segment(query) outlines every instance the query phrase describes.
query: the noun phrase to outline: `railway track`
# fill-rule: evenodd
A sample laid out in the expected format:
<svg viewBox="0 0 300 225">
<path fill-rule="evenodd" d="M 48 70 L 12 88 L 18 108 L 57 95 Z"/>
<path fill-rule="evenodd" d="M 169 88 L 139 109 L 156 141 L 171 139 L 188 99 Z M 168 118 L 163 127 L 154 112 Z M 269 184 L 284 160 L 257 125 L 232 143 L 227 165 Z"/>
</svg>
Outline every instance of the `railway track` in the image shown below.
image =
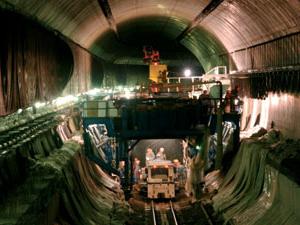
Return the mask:
<svg viewBox="0 0 300 225">
<path fill-rule="evenodd" d="M 149 203 L 144 204 L 146 208 L 145 215 L 145 225 L 187 225 L 195 224 L 195 223 L 203 225 L 212 225 L 214 224 L 211 219 L 206 210 L 202 204 L 202 202 L 200 206 L 197 210 L 201 210 L 195 214 L 191 213 L 192 214 L 186 212 L 194 209 L 182 209 L 176 212 L 174 209 L 173 203 L 172 201 L 166 202 L 154 202 L 153 200 Z"/>
<path fill-rule="evenodd" d="M 169 203 L 154 203 L 153 199 L 151 202 L 151 206 L 152 218 L 153 225 L 179 225 L 179 224 L 176 217 L 175 210 L 174 210 L 172 201 L 169 201 Z"/>
</svg>

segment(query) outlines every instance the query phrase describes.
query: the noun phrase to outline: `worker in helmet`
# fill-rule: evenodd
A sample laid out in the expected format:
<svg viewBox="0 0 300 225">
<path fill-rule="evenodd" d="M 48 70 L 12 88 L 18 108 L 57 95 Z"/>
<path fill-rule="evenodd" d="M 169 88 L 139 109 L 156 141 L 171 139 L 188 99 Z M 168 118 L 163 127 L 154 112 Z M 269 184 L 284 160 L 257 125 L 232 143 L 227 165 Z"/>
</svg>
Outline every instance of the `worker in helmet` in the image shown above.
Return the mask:
<svg viewBox="0 0 300 225">
<path fill-rule="evenodd" d="M 162 147 L 160 147 L 156 155 L 156 159 L 165 160 L 166 160 L 166 155 L 164 151 L 165 149 Z"/>
<path fill-rule="evenodd" d="M 155 159 L 155 155 L 152 149 L 153 148 L 148 147 L 146 151 L 146 166 L 150 160 L 151 161 Z"/>
</svg>

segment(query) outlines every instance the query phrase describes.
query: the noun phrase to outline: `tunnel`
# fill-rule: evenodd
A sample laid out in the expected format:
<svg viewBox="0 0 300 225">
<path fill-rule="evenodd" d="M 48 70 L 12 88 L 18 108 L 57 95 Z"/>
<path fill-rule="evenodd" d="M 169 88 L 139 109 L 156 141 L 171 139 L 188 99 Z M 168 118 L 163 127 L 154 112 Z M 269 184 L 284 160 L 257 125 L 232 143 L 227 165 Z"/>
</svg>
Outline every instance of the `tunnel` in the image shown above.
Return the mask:
<svg viewBox="0 0 300 225">
<path fill-rule="evenodd" d="M 300 125 L 298 121 L 300 109 L 300 0 L 46 0 L 0 0 L 0 225 L 100 225 L 179 224 L 183 225 L 222 224 L 251 224 L 297 225 L 300 220 L 300 141 Z"/>
</svg>

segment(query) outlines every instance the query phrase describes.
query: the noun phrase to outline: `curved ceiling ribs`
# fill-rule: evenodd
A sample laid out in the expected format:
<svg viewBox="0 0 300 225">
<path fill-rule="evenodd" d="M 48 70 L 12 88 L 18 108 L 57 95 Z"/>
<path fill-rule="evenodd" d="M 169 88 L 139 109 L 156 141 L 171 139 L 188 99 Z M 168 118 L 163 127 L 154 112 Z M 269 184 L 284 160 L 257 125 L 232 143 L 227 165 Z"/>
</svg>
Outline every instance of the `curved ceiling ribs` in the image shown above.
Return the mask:
<svg viewBox="0 0 300 225">
<path fill-rule="evenodd" d="M 218 65 L 219 60 L 208 64 L 207 59 L 214 59 L 210 56 L 220 51 L 227 51 L 216 38 L 207 38 L 211 36 L 207 30 L 203 29 L 195 29 L 202 34 L 197 37 L 203 36 L 210 41 L 196 40 L 197 43 L 185 43 L 190 41 L 189 37 L 183 43 L 179 42 L 189 33 L 224 0 L 213 0 L 207 3 L 204 1 L 200 5 L 198 1 L 192 1 L 197 7 L 190 7 L 178 0 L 142 2 L 137 0 L 133 2 L 129 0 L 121 1 L 111 0 L 110 4 L 102 3 L 102 10 L 107 9 L 104 13 L 109 23 L 110 18 L 116 18 L 118 29 L 118 40 L 114 39 L 111 33 L 108 31 L 101 35 L 94 43 L 91 48 L 107 60 L 117 63 L 140 64 L 142 62 L 140 53 L 143 45 L 153 45 L 159 49 L 162 53 L 163 63 L 167 63 L 172 65 L 176 65 L 180 59 L 179 54 L 182 54 L 181 61 L 189 61 L 188 64 L 201 64 L 205 70 L 209 69 L 211 64 Z M 194 56 L 182 53 L 186 47 Z M 170 58 L 170 54 L 166 54 L 166 48 L 177 59 Z M 189 13 L 188 19 L 183 14 L 191 11 L 192 8 L 194 13 Z M 128 24 L 139 24 L 142 23 L 142 26 L 128 26 Z M 135 7 L 129 7 L 129 2 L 134 3 Z M 133 55 L 125 52 L 135 52 L 135 60 Z M 130 45 L 131 49 L 130 51 L 126 45 Z M 149 9 L 147 13 L 142 10 Z M 133 45 L 132 39 L 134 39 L 135 45 Z M 197 52 L 195 48 L 201 48 Z M 125 60 L 127 54 L 128 60 Z M 212 42 L 211 46 L 207 45 Z M 165 47 L 169 45 L 173 47 Z M 198 63 L 194 62 L 198 60 Z"/>
<path fill-rule="evenodd" d="M 200 12 L 186 28 L 176 39 L 178 41 L 180 41 L 189 33 L 197 26 L 214 10 L 225 0 L 211 0 L 209 4 Z"/>
<path fill-rule="evenodd" d="M 104 15 L 105 16 L 108 23 L 111 29 L 114 31 L 118 38 L 118 32 L 116 23 L 110 7 L 108 0 L 98 0 L 98 2 Z"/>
<path fill-rule="evenodd" d="M 300 32 L 300 2 L 296 0 L 241 0 L 237 1 L 231 0 L 153 0 L 149 1 L 141 0 L 66 0 L 62 1 L 50 0 L 46 1 L 36 0 L 0 0 L 6 2 L 15 7 L 16 11 L 31 16 L 44 25 L 50 27 L 101 57 L 118 62 L 125 62 L 127 49 L 123 47 L 127 41 L 119 30 L 125 31 L 122 27 L 131 22 L 135 24 L 148 18 L 143 26 L 132 31 L 131 39 L 135 36 L 144 37 L 139 33 L 152 29 L 156 41 L 161 38 L 165 44 L 172 43 L 174 48 L 176 39 L 181 39 L 180 44 L 193 53 L 206 70 L 218 63 L 226 63 L 226 58 L 232 57 L 235 64 L 237 59 L 234 57 L 236 50 L 248 48 L 252 46 L 271 41 L 277 38 L 286 36 L 292 33 Z M 101 38 L 107 39 L 108 30 L 114 30 L 119 36 L 119 43 L 115 45 L 116 40 L 105 42 L 109 46 L 118 46 L 122 48 L 117 48 L 117 52 L 112 53 L 113 49 L 103 48 L 103 42 L 101 45 Z M 137 55 L 137 50 L 133 50 L 128 57 L 134 64 L 140 56 L 136 55 L 134 61 L 132 55 L 134 51 Z M 150 24 L 152 18 L 158 18 L 159 23 Z M 244 65 L 238 65 L 236 69 L 242 69 Z"/>
</svg>

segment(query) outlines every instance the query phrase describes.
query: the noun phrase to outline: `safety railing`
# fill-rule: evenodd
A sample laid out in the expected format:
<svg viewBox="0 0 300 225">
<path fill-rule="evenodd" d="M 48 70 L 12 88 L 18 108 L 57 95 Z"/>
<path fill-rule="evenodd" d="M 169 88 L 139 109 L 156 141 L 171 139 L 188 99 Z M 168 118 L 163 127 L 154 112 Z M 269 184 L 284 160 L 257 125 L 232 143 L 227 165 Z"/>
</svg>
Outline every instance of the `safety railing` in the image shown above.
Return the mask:
<svg viewBox="0 0 300 225">
<path fill-rule="evenodd" d="M 227 74 L 227 67 L 225 66 L 219 66 L 215 67 L 208 71 L 205 75 L 216 74 Z"/>
</svg>

